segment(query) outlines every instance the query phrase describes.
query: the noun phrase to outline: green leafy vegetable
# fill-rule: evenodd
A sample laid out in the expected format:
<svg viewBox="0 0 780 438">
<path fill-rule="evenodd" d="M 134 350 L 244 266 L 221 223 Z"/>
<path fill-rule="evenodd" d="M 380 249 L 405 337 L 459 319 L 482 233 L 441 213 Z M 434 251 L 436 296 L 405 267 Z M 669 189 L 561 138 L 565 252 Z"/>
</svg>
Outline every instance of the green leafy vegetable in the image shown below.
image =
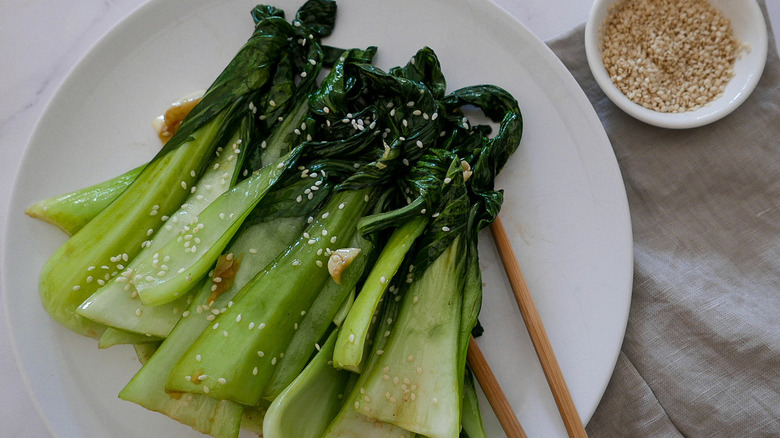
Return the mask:
<svg viewBox="0 0 780 438">
<path fill-rule="evenodd" d="M 143 365 L 118 396 L 217 437 L 236 438 L 242 425 L 267 437 L 485 437 L 472 377 L 465 360 L 469 337 L 477 324 L 483 295 L 478 249 L 478 233 L 498 216 L 504 193 L 494 188 L 495 178 L 520 142 L 523 127 L 520 109 L 511 94 L 493 85 L 468 86 L 447 94 L 445 77 L 435 51 L 424 46 L 404 65 L 385 71 L 372 64 L 377 47 L 341 49 L 320 44 L 335 26 L 336 4 L 328 0 L 308 0 L 289 23 L 280 8 L 260 4 L 251 11 L 255 31 L 161 151 L 147 165 L 107 182 L 30 206 L 28 213 L 76 233 L 49 259 L 40 278 L 43 305 L 63 326 L 100 339 L 100 348 L 132 342 Z M 474 121 L 473 112 L 480 112 L 499 129 Z"/>
</svg>

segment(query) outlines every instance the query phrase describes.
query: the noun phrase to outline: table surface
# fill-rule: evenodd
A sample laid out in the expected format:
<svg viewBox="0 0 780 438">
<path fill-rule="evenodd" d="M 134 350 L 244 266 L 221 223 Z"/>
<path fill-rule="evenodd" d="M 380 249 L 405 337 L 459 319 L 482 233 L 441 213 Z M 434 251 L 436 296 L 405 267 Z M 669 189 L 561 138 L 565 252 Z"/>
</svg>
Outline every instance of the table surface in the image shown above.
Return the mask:
<svg viewBox="0 0 780 438">
<path fill-rule="evenodd" d="M 19 164 L 34 127 L 49 100 L 72 68 L 106 32 L 142 4 L 146 0 L 127 0 L 120 2 L 107 2 L 103 0 L 71 0 L 67 2 L 55 2 L 51 0 L 3 0 L 0 18 L 0 82 L 0 230 L 4 230 L 8 204 Z M 12 351 L 3 301 L 0 300 L 0 408 L 0 421 L 3 437 L 51 437 L 28 394 Z M 585 21 L 592 2 L 573 0 L 493 0 L 500 6 L 523 23 L 542 40 L 549 40 L 559 36 Z M 776 39 L 780 28 L 780 2 L 767 1 L 767 6 Z M 4 236 L 0 232 L 0 248 Z"/>
</svg>

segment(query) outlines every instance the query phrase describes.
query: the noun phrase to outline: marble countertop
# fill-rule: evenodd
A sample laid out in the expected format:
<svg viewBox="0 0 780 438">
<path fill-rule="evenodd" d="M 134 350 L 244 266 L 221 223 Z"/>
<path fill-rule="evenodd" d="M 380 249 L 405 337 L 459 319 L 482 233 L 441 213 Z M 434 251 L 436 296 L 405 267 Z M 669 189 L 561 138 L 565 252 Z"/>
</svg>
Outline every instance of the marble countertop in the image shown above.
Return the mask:
<svg viewBox="0 0 780 438">
<path fill-rule="evenodd" d="M 26 145 L 37 122 L 48 102 L 71 69 L 105 33 L 140 6 L 146 0 L 72 0 L 64 3 L 47 0 L 3 0 L 0 18 L 0 83 L 0 229 L 4 230 L 7 208 L 13 188 L 16 173 L 22 159 Z M 0 403 L 0 423 L 3 437 L 46 437 L 51 436 L 27 392 L 16 363 L 7 329 L 4 302 L 0 300 Z M 561 35 L 585 21 L 592 2 L 571 0 L 493 0 L 500 6 L 523 23 L 542 40 L 548 40 Z M 780 28 L 780 3 L 769 1 L 767 5 L 776 39 Z M 0 232 L 0 247 L 4 237 Z"/>
</svg>

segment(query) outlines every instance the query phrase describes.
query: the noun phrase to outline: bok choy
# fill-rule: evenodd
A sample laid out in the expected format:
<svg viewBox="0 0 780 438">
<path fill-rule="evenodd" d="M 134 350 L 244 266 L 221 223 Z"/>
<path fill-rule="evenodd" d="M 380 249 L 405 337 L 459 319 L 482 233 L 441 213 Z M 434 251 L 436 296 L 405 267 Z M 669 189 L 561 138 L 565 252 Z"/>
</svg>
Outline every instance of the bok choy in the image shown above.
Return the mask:
<svg viewBox="0 0 780 438">
<path fill-rule="evenodd" d="M 243 424 L 269 437 L 484 437 L 474 386 L 466 361 L 466 348 L 480 312 L 482 287 L 477 246 L 480 231 L 496 219 L 504 194 L 493 187 L 496 177 L 521 140 L 523 122 L 516 100 L 503 89 L 490 85 L 468 86 L 449 93 L 439 60 L 432 49 L 424 46 L 404 65 L 384 71 L 372 63 L 377 47 L 341 49 L 321 45 L 335 25 L 336 5 L 330 0 L 307 0 L 290 22 L 278 8 L 260 5 L 253 9 L 254 33 L 151 162 L 102 184 L 37 203 L 27 212 L 74 234 L 45 265 L 41 278 L 41 300 L 55 319 L 78 333 L 100 338 L 100 348 L 132 342 L 143 365 L 118 396 L 216 437 L 235 438 Z M 470 114 L 481 112 L 493 125 L 478 123 Z"/>
</svg>

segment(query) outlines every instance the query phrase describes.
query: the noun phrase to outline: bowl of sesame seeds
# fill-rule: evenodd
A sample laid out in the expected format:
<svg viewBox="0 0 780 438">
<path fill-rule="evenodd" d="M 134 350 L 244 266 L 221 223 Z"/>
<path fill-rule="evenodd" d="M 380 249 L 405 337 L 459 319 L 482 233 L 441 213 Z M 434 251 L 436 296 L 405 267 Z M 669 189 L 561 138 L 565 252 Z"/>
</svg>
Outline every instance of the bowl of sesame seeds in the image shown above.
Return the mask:
<svg viewBox="0 0 780 438">
<path fill-rule="evenodd" d="M 698 127 L 714 122 L 728 115 L 743 103 L 755 87 L 763 72 L 767 53 L 767 30 L 762 12 L 756 0 L 595 0 L 585 30 L 585 46 L 588 63 L 596 82 L 613 103 L 634 118 L 659 127 L 679 129 Z"/>
</svg>

